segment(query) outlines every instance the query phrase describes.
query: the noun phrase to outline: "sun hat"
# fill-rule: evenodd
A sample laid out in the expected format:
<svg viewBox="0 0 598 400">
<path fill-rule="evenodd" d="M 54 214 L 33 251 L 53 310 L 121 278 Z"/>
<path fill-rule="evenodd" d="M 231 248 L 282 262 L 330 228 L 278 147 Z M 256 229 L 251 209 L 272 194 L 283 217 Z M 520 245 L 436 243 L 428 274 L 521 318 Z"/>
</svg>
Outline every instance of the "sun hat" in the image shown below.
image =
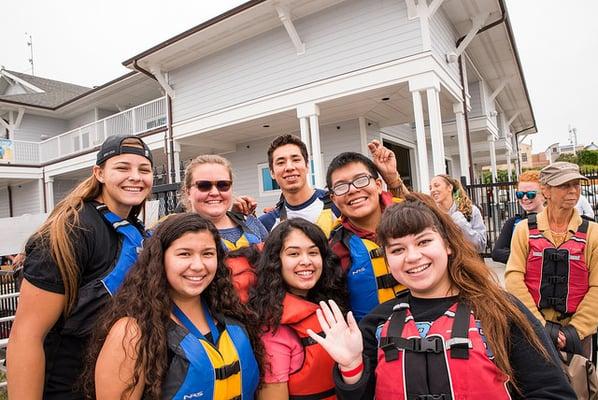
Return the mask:
<svg viewBox="0 0 598 400">
<path fill-rule="evenodd" d="M 576 179 L 588 180 L 589 179 L 579 173 L 579 166 L 575 164 L 567 162 L 555 162 L 543 168 L 540 172 L 540 183 L 551 186 L 557 186 Z"/>
<path fill-rule="evenodd" d="M 113 136 L 109 136 L 102 144 L 97 154 L 96 165 L 100 165 L 110 158 L 122 154 L 135 154 L 147 158 L 153 166 L 153 161 L 152 154 L 148 146 L 144 143 L 142 139 L 133 135 L 115 135 Z M 128 139 L 134 139 L 139 142 L 142 148 L 130 146 L 122 143 Z"/>
</svg>

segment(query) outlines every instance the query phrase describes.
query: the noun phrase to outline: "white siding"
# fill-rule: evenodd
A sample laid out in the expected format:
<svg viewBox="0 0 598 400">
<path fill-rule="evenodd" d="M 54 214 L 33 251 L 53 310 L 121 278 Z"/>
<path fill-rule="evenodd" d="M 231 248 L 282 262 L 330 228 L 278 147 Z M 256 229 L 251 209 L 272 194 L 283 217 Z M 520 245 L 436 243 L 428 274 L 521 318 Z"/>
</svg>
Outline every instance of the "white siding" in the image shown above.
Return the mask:
<svg viewBox="0 0 598 400">
<path fill-rule="evenodd" d="M 350 0 L 295 21 L 295 25 L 300 36 L 306 45 L 306 53 L 298 57 L 285 30 L 282 26 L 252 38 L 169 73 L 170 80 L 176 92 L 176 97 L 173 101 L 173 118 L 175 123 L 195 116 L 260 97 L 385 62 L 397 59 L 421 52 L 421 35 L 418 20 L 408 21 L 405 1 L 387 0 Z"/>
<path fill-rule="evenodd" d="M 19 140 L 36 142 L 40 142 L 40 136 L 45 135 L 51 137 L 67 131 L 67 122 L 63 120 L 28 114 L 24 114 L 20 127 L 15 132 L 15 140 Z"/>
<path fill-rule="evenodd" d="M 53 183 L 54 203 L 55 205 L 66 197 L 80 182 L 79 180 L 66 180 L 68 179 L 63 180 L 55 179 Z"/>
<path fill-rule="evenodd" d="M 36 214 L 45 211 L 40 208 L 40 202 L 43 197 L 43 193 L 40 193 L 38 180 L 34 180 L 21 184 L 11 186 L 13 210 L 13 216 L 20 216 L 24 214 Z"/>
<path fill-rule="evenodd" d="M 10 217 L 9 200 L 8 193 L 8 189 L 7 187 L 4 187 L 0 188 L 0 218 Z"/>
<path fill-rule="evenodd" d="M 459 82 L 459 72 L 457 63 L 448 64 L 446 61 L 446 53 L 455 52 L 456 48 L 455 44 L 458 39 L 457 33 L 446 15 L 442 9 L 438 9 L 430 21 L 430 34 L 433 53 L 438 56 L 442 63 L 447 66 L 452 76 Z"/>
<path fill-rule="evenodd" d="M 69 131 L 87 124 L 91 123 L 95 121 L 95 111 L 96 110 L 92 109 L 81 114 L 69 120 L 67 126 L 67 131 Z"/>
<path fill-rule="evenodd" d="M 468 116 L 471 117 L 479 116 L 483 115 L 484 111 L 482 103 L 481 94 L 481 81 L 477 81 L 469 84 L 470 102 L 471 111 L 469 112 Z"/>
</svg>

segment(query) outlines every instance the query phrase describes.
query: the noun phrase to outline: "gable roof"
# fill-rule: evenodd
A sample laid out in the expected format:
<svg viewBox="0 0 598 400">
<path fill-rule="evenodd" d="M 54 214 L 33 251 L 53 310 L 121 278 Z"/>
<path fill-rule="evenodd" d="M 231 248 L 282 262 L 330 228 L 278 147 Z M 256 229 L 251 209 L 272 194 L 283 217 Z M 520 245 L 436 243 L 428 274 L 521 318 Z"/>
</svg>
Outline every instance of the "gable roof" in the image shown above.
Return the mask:
<svg viewBox="0 0 598 400">
<path fill-rule="evenodd" d="M 90 88 L 69 83 L 43 78 L 31 75 L 8 70 L 2 70 L 42 90 L 42 93 L 15 94 L 13 95 L 0 95 L 0 102 L 3 101 L 47 108 L 54 108 L 91 90 Z"/>
</svg>

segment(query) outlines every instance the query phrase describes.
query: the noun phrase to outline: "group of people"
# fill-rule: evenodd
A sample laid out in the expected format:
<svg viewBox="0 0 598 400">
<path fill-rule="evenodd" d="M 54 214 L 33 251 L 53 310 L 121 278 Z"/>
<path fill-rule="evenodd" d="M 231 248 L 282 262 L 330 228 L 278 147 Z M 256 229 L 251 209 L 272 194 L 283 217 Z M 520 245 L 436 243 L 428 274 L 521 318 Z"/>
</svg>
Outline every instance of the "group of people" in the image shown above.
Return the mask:
<svg viewBox="0 0 598 400">
<path fill-rule="evenodd" d="M 548 225 L 556 236 L 568 215 L 561 206 L 573 197 L 550 177 L 545 196 L 556 204 L 549 215 L 517 223 L 506 283 L 513 283 L 513 296 L 502 290 L 478 254 L 487 244 L 480 212 L 471 202 L 458 181 L 444 174 L 431 179 L 430 196 L 409 192 L 397 172 L 394 153 L 375 140 L 368 144 L 371 158 L 355 152 L 340 153 L 330 162 L 326 175 L 327 190 L 312 188 L 308 183 L 309 161 L 306 145 L 293 135 L 283 135 L 272 141 L 267 154 L 270 171 L 283 193 L 275 207 L 257 218 L 250 214 L 257 204 L 250 198 L 233 196 L 233 173 L 229 161 L 217 155 L 200 155 L 188 164 L 181 189 L 183 212 L 166 217 L 148 232 L 137 218 L 152 187 L 152 154 L 139 137 L 111 136 L 101 145 L 92 175 L 65 198 L 27 244 L 20 300 L 10 337 L 7 358 L 10 399 L 195 399 L 282 399 L 501 398 L 576 399 L 560 367 L 556 350 L 542 323 L 555 320 L 559 349 L 572 344 L 569 325 L 583 338 L 595 331 L 598 318 L 583 300 L 570 302 L 585 314 L 546 314 L 557 302 L 534 302 L 545 297 L 543 284 L 535 286 L 525 267 L 546 268 L 536 252 L 554 253 L 545 242 L 526 242 L 525 235 L 540 235 Z M 569 244 L 567 262 L 587 268 L 596 258 L 596 247 L 588 241 L 585 258 L 575 258 L 579 243 L 596 230 L 595 223 L 578 230 L 575 213 L 562 240 Z M 564 289 L 579 294 L 584 288 L 576 284 Z"/>
</svg>

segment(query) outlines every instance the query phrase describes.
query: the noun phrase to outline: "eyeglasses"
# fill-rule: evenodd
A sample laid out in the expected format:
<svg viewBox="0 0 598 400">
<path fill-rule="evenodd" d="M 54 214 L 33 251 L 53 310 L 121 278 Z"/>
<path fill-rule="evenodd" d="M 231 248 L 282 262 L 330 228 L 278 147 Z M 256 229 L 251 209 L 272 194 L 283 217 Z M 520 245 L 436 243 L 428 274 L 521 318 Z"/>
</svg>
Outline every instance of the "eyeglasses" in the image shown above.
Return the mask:
<svg viewBox="0 0 598 400">
<path fill-rule="evenodd" d="M 371 180 L 373 177 L 369 175 L 365 175 L 354 179 L 353 181 L 346 183 L 340 183 L 334 186 L 331 190 L 334 195 L 339 196 L 344 195 L 350 191 L 350 185 L 353 185 L 356 189 L 360 189 L 365 187 L 369 185 Z"/>
<path fill-rule="evenodd" d="M 533 200 L 536 196 L 537 195 L 537 191 L 526 191 L 528 192 L 520 191 L 516 191 L 515 194 L 517 199 L 522 200 L 526 195 L 529 200 Z"/>
<path fill-rule="evenodd" d="M 211 190 L 214 185 L 219 192 L 226 192 L 230 190 L 232 186 L 232 181 L 228 180 L 221 180 L 215 181 L 202 180 L 194 182 L 194 186 L 201 192 L 207 192 Z"/>
</svg>

